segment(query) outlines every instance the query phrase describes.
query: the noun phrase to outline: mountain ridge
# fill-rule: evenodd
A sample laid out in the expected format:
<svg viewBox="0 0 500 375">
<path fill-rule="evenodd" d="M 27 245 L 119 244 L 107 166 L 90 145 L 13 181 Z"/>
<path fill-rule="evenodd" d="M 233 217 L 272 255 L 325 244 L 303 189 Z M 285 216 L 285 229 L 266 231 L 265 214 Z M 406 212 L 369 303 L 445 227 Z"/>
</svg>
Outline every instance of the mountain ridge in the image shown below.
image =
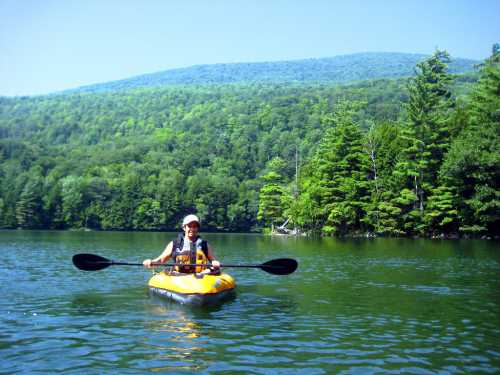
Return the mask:
<svg viewBox="0 0 500 375">
<path fill-rule="evenodd" d="M 123 91 L 138 88 L 185 85 L 227 84 L 236 83 L 302 83 L 315 82 L 344 83 L 354 81 L 384 78 L 397 78 L 414 75 L 415 64 L 429 56 L 424 54 L 389 52 L 364 52 L 359 53 L 320 58 L 259 62 L 243 62 L 194 65 L 187 67 L 164 70 L 152 73 L 143 74 L 123 79 L 82 86 L 58 92 L 54 94 L 85 93 L 93 93 Z M 451 73 L 461 73 L 472 71 L 479 61 L 461 58 L 452 58 L 449 69 Z"/>
</svg>

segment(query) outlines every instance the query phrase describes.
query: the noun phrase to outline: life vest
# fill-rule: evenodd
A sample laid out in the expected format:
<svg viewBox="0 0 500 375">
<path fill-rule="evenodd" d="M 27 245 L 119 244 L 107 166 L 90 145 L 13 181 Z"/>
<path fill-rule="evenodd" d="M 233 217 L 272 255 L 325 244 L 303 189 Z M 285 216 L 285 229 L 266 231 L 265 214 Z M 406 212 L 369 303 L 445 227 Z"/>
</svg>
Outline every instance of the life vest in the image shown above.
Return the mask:
<svg viewBox="0 0 500 375">
<path fill-rule="evenodd" d="M 174 263 L 195 264 L 205 265 L 208 264 L 208 242 L 199 237 L 197 239 L 194 243 L 190 243 L 190 249 L 184 249 L 184 234 L 179 234 L 177 238 L 173 241 L 172 258 Z M 206 269 L 206 267 L 200 266 L 175 266 L 174 271 L 182 273 L 196 273 L 201 272 Z"/>
</svg>

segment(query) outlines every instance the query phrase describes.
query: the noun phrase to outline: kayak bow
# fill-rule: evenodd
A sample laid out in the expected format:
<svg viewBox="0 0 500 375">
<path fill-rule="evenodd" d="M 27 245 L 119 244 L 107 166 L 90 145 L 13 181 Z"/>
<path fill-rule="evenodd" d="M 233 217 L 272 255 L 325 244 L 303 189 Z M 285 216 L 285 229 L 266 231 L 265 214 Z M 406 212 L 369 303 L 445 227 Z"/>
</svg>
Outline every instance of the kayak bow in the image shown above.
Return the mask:
<svg viewBox="0 0 500 375">
<path fill-rule="evenodd" d="M 234 279 L 229 275 L 224 273 L 217 275 L 206 274 L 197 276 L 196 274 L 171 274 L 164 271 L 155 275 L 149 280 L 148 285 L 150 291 L 155 294 L 183 304 L 201 305 L 214 304 L 221 302 L 234 293 L 235 285 Z"/>
</svg>

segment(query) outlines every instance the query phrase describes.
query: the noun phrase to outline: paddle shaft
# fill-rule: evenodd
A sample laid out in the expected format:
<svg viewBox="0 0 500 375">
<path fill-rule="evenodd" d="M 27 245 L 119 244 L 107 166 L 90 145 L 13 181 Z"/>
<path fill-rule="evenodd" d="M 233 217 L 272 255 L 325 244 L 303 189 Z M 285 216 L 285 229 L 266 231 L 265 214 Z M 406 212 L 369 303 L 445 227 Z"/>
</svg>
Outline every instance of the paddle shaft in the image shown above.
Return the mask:
<svg viewBox="0 0 500 375">
<path fill-rule="evenodd" d="M 81 254 L 77 254 L 73 256 L 73 262 L 76 267 L 82 270 L 89 271 L 96 271 L 101 270 L 113 265 L 139 266 L 143 266 L 143 263 L 135 263 L 115 261 L 105 258 L 95 254 L 90 254 L 85 253 Z M 271 260 L 262 264 L 249 264 L 245 265 L 241 264 L 226 264 L 220 266 L 222 267 L 254 268 L 258 268 L 266 272 L 277 275 L 286 275 L 294 272 L 298 265 L 297 260 L 286 258 L 277 259 Z M 153 266 L 157 266 L 170 267 L 174 266 L 187 267 L 196 267 L 209 268 L 211 265 L 201 264 L 167 263 L 164 264 L 155 262 L 150 265 Z"/>
<path fill-rule="evenodd" d="M 210 264 L 196 264 L 172 263 L 168 264 L 158 263 L 152 263 L 151 266 L 161 266 L 170 267 L 177 266 L 200 267 L 210 267 Z M 264 266 L 260 264 L 238 265 L 240 264 L 221 264 L 220 268 L 225 267 L 230 267 L 235 268 L 233 267 L 246 268 L 260 268 Z M 105 261 L 101 262 L 94 262 L 99 263 L 113 265 L 121 265 L 140 266 L 144 265 L 141 263 L 116 262 L 115 261 Z"/>
</svg>

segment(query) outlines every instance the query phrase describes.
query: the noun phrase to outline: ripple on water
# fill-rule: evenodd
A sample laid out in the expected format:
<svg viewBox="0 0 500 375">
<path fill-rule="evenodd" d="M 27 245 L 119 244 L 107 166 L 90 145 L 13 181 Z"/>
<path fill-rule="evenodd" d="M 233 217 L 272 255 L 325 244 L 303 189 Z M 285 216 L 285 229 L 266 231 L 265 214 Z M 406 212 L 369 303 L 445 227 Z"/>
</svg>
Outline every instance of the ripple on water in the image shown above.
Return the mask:
<svg viewBox="0 0 500 375">
<path fill-rule="evenodd" d="M 495 252 L 456 255 L 436 250 L 436 242 L 421 242 L 414 249 L 402 249 L 401 243 L 411 246 L 416 242 L 384 241 L 337 242 L 326 240 L 328 248 L 317 247 L 320 243 L 281 240 L 279 247 L 268 249 L 273 240 L 258 236 L 245 238 L 241 253 L 238 246 L 223 248 L 223 235 L 217 252 L 236 262 L 247 262 L 248 252 L 258 248 L 256 257 L 266 259 L 272 251 L 282 253 L 284 249 L 299 260 L 300 268 L 293 275 L 282 277 L 244 270 L 230 271 L 239 284 L 237 298 L 218 307 L 194 309 L 155 300 L 147 295 L 145 285 L 150 274 L 132 267 L 112 268 L 102 272 L 75 272 L 74 268 L 61 266 L 75 252 L 92 246 L 111 258 L 135 260 L 140 257 L 136 247 L 154 234 L 77 234 L 83 241 L 56 239 L 51 240 L 49 235 L 30 237 L 17 231 L 14 235 L 22 237 L 22 243 L 12 246 L 12 239 L 0 243 L 8 268 L 0 268 L 0 353 L 3 373 L 61 372 L 68 373 L 135 373 L 150 372 L 290 374 L 415 373 L 500 373 L 500 360 L 498 319 L 500 315 L 499 260 Z M 33 267 L 19 267 L 19 259 L 31 258 Z M 149 252 L 154 253 L 165 244 L 162 238 Z M 380 244 L 392 245 L 398 248 L 391 250 Z M 435 250 L 427 251 L 427 243 Z M 255 240 L 266 242 L 257 246 Z"/>
</svg>

